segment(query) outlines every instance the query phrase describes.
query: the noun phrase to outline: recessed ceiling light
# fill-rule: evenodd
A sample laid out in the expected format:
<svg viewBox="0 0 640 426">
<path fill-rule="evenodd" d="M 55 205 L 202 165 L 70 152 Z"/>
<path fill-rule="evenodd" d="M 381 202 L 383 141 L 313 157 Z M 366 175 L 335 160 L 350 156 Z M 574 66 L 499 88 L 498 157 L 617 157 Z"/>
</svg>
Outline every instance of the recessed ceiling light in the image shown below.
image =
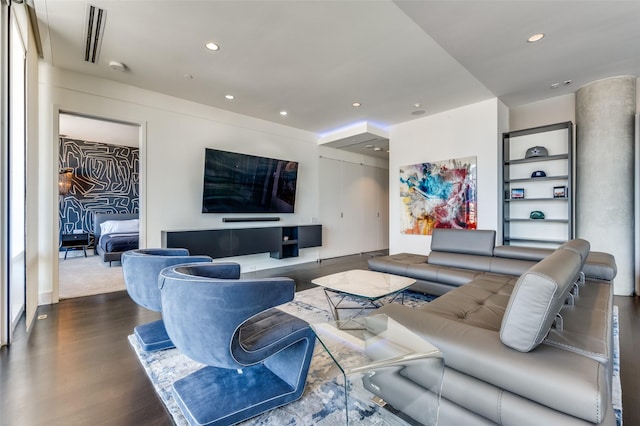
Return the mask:
<svg viewBox="0 0 640 426">
<path fill-rule="evenodd" d="M 560 85 L 560 83 L 552 83 L 551 85 L 550 83 L 550 88 L 553 89 L 557 89 Z"/>
<path fill-rule="evenodd" d="M 352 106 L 355 107 L 360 107 L 361 105 L 361 103 L 359 102 L 356 102 L 352 103 Z"/>
<path fill-rule="evenodd" d="M 366 147 L 364 148 L 369 148 L 369 149 L 374 147 L 374 145 L 369 144 L 364 146 Z"/>
<path fill-rule="evenodd" d="M 193 79 L 193 76 L 191 74 L 185 73 L 183 76 L 184 78 L 189 79 Z"/>
<path fill-rule="evenodd" d="M 545 35 L 542 33 L 538 33 L 531 36 L 527 39 L 527 42 L 532 43 L 536 42 L 542 39 Z"/>
<path fill-rule="evenodd" d="M 572 82 L 572 80 L 568 79 L 570 80 L 566 80 L 562 83 L 565 85 L 570 85 Z"/>
<path fill-rule="evenodd" d="M 206 48 L 212 51 L 218 51 L 220 48 L 221 47 L 217 44 L 213 42 L 207 42 L 205 45 Z"/>
<path fill-rule="evenodd" d="M 416 110 L 411 113 L 411 115 L 417 116 L 425 114 L 425 111 L 423 110 Z"/>
<path fill-rule="evenodd" d="M 121 62 L 115 61 L 110 61 L 109 63 L 109 67 L 115 70 L 120 71 L 125 71 L 127 68 L 125 64 Z"/>
<path fill-rule="evenodd" d="M 419 103 L 415 103 L 414 102 L 413 107 L 418 108 L 422 107 L 421 106 L 421 104 Z"/>
<path fill-rule="evenodd" d="M 382 151 L 382 148 L 378 147 L 376 147 L 375 146 L 374 151 Z"/>
<path fill-rule="evenodd" d="M 279 114 L 282 116 L 287 116 L 288 114 L 288 112 L 283 110 L 282 112 L 281 110 Z"/>
<path fill-rule="evenodd" d="M 225 95 L 225 97 L 227 100 L 231 100 L 235 99 L 235 96 L 230 94 L 226 94 L 228 95 Z"/>
</svg>

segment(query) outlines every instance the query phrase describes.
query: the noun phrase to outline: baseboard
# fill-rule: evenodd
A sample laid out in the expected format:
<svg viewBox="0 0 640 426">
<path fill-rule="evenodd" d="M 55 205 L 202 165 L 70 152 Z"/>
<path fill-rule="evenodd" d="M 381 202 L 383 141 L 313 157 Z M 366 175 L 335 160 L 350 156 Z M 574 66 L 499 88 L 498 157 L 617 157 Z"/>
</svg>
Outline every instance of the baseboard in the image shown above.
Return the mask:
<svg viewBox="0 0 640 426">
<path fill-rule="evenodd" d="M 38 306 L 45 305 L 49 305 L 54 303 L 53 300 L 53 292 L 51 291 L 48 291 L 44 292 L 40 292 L 38 295 Z"/>
</svg>

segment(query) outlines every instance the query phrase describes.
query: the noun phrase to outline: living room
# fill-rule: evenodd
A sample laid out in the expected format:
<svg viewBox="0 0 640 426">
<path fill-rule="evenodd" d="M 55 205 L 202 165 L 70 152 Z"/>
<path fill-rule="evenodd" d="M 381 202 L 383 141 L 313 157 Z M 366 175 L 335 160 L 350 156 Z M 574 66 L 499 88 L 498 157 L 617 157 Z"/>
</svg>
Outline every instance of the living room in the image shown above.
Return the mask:
<svg viewBox="0 0 640 426">
<path fill-rule="evenodd" d="M 58 302 L 57 258 L 58 254 L 57 210 L 58 194 L 54 186 L 57 175 L 58 117 L 61 112 L 104 118 L 140 126 L 141 176 L 140 194 L 141 247 L 160 247 L 162 231 L 173 229 L 201 229 L 222 227 L 222 215 L 201 214 L 202 169 L 205 147 L 275 158 L 298 160 L 300 166 L 295 213 L 281 218 L 282 224 L 303 224 L 322 223 L 323 185 L 327 180 L 322 171 L 320 158 L 350 161 L 389 170 L 388 252 L 428 253 L 429 238 L 400 234 L 400 210 L 397 184 L 399 167 L 417 162 L 476 156 L 478 175 L 478 228 L 501 231 L 500 164 L 502 132 L 567 121 L 576 122 L 576 89 L 597 79 L 549 90 L 552 95 L 533 102 L 508 107 L 500 97 L 488 90 L 480 92 L 475 101 L 419 116 L 411 116 L 410 104 L 404 114 L 408 120 L 383 127 L 383 132 L 389 140 L 389 161 L 319 145 L 317 140 L 326 138 L 337 125 L 310 130 L 292 126 L 294 111 L 269 121 L 172 95 L 138 87 L 126 82 L 127 75 L 112 69 L 105 70 L 115 77 L 109 78 L 63 69 L 29 52 L 28 93 L 37 93 L 37 102 L 29 102 L 28 110 L 33 124 L 28 129 L 28 152 L 37 153 L 28 158 L 28 168 L 37 181 L 28 195 L 28 202 L 32 209 L 27 218 L 28 227 L 27 314 L 33 319 L 37 307 Z M 317 261 L 325 257 L 319 249 L 305 249 L 297 259 L 277 260 L 258 255 L 238 259 L 245 272 Z M 618 294 L 628 294 L 634 284 L 625 283 Z M 640 91 L 636 80 L 636 106 L 640 101 Z M 188 85 L 191 79 L 180 76 L 183 85 Z M 594 250 L 610 251 L 608 247 L 595 246 Z M 35 47 L 36 43 L 29 34 L 29 46 Z M 626 69 L 608 77 L 630 73 Z M 281 107 L 273 105 L 275 116 Z M 133 66 L 129 72 L 140 73 Z M 362 119 L 354 127 L 362 127 Z"/>
</svg>

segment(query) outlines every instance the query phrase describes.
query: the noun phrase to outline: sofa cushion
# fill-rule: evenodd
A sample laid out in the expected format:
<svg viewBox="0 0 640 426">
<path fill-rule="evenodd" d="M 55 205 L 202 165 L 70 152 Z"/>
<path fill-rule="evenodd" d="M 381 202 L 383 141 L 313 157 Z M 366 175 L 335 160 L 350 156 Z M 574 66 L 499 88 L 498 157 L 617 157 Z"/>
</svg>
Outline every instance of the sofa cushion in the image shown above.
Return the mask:
<svg viewBox="0 0 640 426">
<path fill-rule="evenodd" d="M 490 272 L 498 274 L 505 274 L 509 275 L 518 276 L 525 272 L 538 261 L 515 259 L 509 259 L 497 257 L 492 257 L 490 264 Z"/>
<path fill-rule="evenodd" d="M 399 275 L 407 275 L 407 266 L 415 264 L 426 264 L 427 256 L 407 253 L 401 253 L 387 256 L 376 256 L 368 260 L 369 269 L 382 272 Z"/>
<path fill-rule="evenodd" d="M 468 254 L 477 255 L 492 256 L 495 245 L 495 240 L 496 232 L 492 230 L 475 230 L 473 231 L 465 230 L 437 228 L 433 230 L 431 241 L 431 251 Z"/>
<path fill-rule="evenodd" d="M 517 246 L 501 245 L 494 248 L 494 256 L 502 258 L 527 260 L 536 262 L 543 259 L 554 251 L 553 249 Z"/>
<path fill-rule="evenodd" d="M 564 243 L 558 247 L 560 249 L 571 250 L 575 252 L 580 256 L 581 260 L 581 269 L 589 254 L 590 250 L 590 244 L 588 241 L 581 239 L 573 239 Z"/>
<path fill-rule="evenodd" d="M 455 289 L 429 303 L 422 308 L 425 311 L 456 321 L 464 323 L 471 326 L 483 328 L 497 332 L 500 328 L 502 319 L 511 293 L 514 287 L 513 282 L 502 282 L 477 278 L 463 286 Z"/>
<path fill-rule="evenodd" d="M 611 284 L 605 281 L 589 280 L 580 285 L 579 292 L 574 305 L 563 305 L 560 314 L 563 318 L 563 330 L 551 329 L 549 334 L 542 343 L 553 345 L 591 358 L 605 365 L 610 365 L 612 346 L 611 347 L 612 332 L 613 290 Z"/>
<path fill-rule="evenodd" d="M 587 277 L 592 278 L 610 281 L 614 279 L 617 274 L 617 268 L 614 257 L 610 254 L 602 252 L 595 252 L 590 252 L 584 265 L 583 266 L 583 271 Z"/>
<path fill-rule="evenodd" d="M 511 296 L 502 323 L 500 331 L 500 339 L 505 345 L 522 352 L 529 352 L 538 346 L 548 333 L 568 294 L 580 271 L 581 265 L 581 259 L 579 254 L 572 250 L 558 249 L 531 268 L 519 278 Z"/>
<path fill-rule="evenodd" d="M 461 268 L 483 272 L 489 272 L 491 264 L 492 257 L 488 256 L 467 254 L 447 252 L 437 251 L 431 251 L 428 257 L 427 262 L 428 264 L 448 267 Z"/>
</svg>

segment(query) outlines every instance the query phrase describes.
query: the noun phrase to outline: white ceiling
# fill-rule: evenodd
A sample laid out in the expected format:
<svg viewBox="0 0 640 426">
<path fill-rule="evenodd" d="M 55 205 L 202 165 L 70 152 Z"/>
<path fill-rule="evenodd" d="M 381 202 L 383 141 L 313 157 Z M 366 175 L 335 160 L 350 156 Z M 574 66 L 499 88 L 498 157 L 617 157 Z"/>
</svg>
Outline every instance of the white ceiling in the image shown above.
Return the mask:
<svg viewBox="0 0 640 426">
<path fill-rule="evenodd" d="M 620 75 L 640 76 L 640 1 L 522 1 L 518 0 L 434 1 L 341 0 L 276 1 L 98 0 L 90 2 L 108 12 L 98 63 L 84 62 L 84 27 L 87 2 L 76 0 L 34 0 L 45 59 L 57 67 L 101 77 L 313 132 L 322 138 L 340 128 L 364 121 L 384 127 L 498 96 L 509 108 L 571 92 L 594 80 Z M 536 44 L 527 43 L 526 38 L 540 31 L 547 36 Z M 112 69 L 107 64 L 114 59 L 127 65 L 125 72 Z M 217 53 L 204 49 L 205 41 L 214 41 L 222 47 Z M 550 90 L 550 83 L 572 80 L 571 84 Z M 225 100 L 225 94 L 234 94 L 235 100 Z M 352 108 L 352 102 L 362 102 L 362 107 Z M 278 112 L 288 110 L 286 118 Z"/>
</svg>

